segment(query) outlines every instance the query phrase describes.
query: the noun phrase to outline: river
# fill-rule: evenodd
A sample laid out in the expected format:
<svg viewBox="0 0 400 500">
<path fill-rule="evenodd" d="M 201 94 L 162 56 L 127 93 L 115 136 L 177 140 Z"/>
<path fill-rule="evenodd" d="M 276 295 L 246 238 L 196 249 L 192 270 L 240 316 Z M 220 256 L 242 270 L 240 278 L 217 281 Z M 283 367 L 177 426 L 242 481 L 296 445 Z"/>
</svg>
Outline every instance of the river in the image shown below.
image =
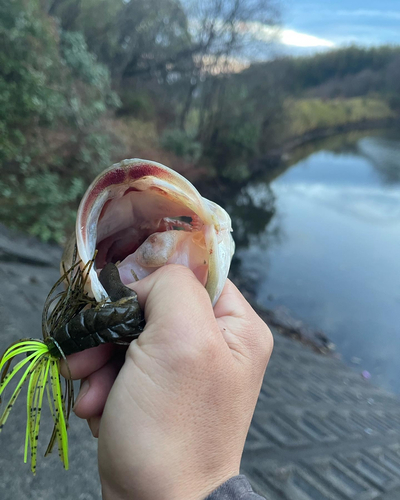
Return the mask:
<svg viewBox="0 0 400 500">
<path fill-rule="evenodd" d="M 295 151 L 278 172 L 268 172 L 264 179 L 248 184 L 230 203 L 237 245 L 235 269 L 252 290 L 258 302 L 269 309 L 282 310 L 312 327 L 323 331 L 336 346 L 337 352 L 359 372 L 366 370 L 371 374 L 371 380 L 400 394 L 400 133 L 394 131 L 353 133 L 319 142 Z"/>
</svg>

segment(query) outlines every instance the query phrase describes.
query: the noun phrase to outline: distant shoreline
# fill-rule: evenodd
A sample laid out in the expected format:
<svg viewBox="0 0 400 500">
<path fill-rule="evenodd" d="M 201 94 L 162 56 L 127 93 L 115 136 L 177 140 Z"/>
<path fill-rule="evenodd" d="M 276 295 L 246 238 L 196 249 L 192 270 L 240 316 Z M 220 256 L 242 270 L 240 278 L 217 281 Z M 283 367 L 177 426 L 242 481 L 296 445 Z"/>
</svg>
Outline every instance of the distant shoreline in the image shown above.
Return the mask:
<svg viewBox="0 0 400 500">
<path fill-rule="evenodd" d="M 283 157 L 295 149 L 308 143 L 340 134 L 355 131 L 382 129 L 394 127 L 400 127 L 400 116 L 395 117 L 371 120 L 363 120 L 358 122 L 348 123 L 331 127 L 315 129 L 296 137 L 291 138 L 282 145 L 276 148 L 272 149 L 266 154 L 254 160 L 250 164 L 250 169 L 252 173 L 257 173 L 264 169 L 266 164 L 275 166 L 282 161 Z"/>
</svg>

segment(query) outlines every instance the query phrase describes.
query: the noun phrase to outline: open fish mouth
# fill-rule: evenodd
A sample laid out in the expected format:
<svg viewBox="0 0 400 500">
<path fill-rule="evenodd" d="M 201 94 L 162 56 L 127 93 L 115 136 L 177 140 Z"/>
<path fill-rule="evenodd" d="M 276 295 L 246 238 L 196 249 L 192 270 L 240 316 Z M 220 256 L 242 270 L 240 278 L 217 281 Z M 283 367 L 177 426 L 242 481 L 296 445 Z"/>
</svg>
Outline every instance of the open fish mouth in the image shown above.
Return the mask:
<svg viewBox="0 0 400 500">
<path fill-rule="evenodd" d="M 108 200 L 104 206 L 97 225 L 97 254 L 95 262 L 98 271 L 110 262 L 117 264 L 122 282 L 127 285 L 150 274 L 153 270 L 164 265 L 173 263 L 186 265 L 191 268 L 196 276 L 202 284 L 206 285 L 208 270 L 208 253 L 206 247 L 204 232 L 204 222 L 192 211 L 183 205 L 169 200 L 167 195 L 151 186 L 143 191 L 136 191 L 134 186 L 127 189 L 122 197 Z M 114 224 L 117 219 L 119 224 Z"/>
<path fill-rule="evenodd" d="M 160 164 L 146 160 L 132 159 L 114 165 L 103 173 L 91 184 L 82 201 L 78 211 L 76 230 L 76 240 L 78 252 L 84 266 L 97 251 L 94 268 L 90 271 L 89 282 L 92 294 L 97 301 L 106 299 L 107 295 L 98 278 L 98 274 L 107 263 L 111 262 L 117 265 L 122 282 L 127 286 L 167 264 L 181 264 L 190 268 L 209 293 L 213 303 L 217 300 L 225 283 L 234 249 L 230 217 L 221 207 L 202 197 L 190 182 L 174 171 Z M 64 260 L 68 263 L 68 251 Z"/>
</svg>

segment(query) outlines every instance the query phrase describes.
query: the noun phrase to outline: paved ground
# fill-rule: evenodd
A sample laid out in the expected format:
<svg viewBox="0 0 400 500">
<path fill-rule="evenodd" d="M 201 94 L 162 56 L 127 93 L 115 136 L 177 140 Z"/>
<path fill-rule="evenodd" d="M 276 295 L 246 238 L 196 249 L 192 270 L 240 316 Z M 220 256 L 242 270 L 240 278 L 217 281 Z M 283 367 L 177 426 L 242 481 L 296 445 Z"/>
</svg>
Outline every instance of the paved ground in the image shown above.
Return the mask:
<svg viewBox="0 0 400 500">
<path fill-rule="evenodd" d="M 374 387 L 337 360 L 316 354 L 299 343 L 275 334 L 275 349 L 269 366 L 245 449 L 243 468 L 257 490 L 271 500 L 348 500 L 400 500 L 400 401 L 394 396 Z M 37 476 L 33 478 L 23 460 L 25 410 L 22 399 L 14 409 L 0 437 L 0 500 L 52 500 L 56 498 L 80 500 L 101 499 L 96 464 L 96 441 L 92 439 L 85 423 L 73 417 L 70 432 L 70 471 L 64 472 L 57 456 L 40 459 Z M 47 292 L 58 277 L 59 249 L 46 246 L 25 238 L 10 238 L 8 232 L 0 226 L 0 351 L 13 341 L 25 336 L 40 337 L 41 311 Z M 40 440 L 43 453 L 51 423 L 44 420 Z"/>
<path fill-rule="evenodd" d="M 308 348 L 297 342 L 275 334 L 275 349 L 269 365 L 249 435 L 242 464 L 244 471 L 258 491 L 271 499 L 300 500 L 343 500 L 400 499 L 400 402 L 398 398 L 372 385 L 339 361 L 313 352 Z"/>
</svg>

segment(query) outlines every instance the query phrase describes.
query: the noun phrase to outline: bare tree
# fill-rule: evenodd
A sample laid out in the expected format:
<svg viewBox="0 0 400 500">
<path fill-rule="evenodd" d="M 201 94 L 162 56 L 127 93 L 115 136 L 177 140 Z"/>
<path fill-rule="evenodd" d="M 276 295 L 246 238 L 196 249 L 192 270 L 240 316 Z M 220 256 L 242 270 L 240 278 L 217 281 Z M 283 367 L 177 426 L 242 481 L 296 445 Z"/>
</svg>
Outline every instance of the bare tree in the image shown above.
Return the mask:
<svg viewBox="0 0 400 500">
<path fill-rule="evenodd" d="M 238 55 L 245 45 L 252 41 L 254 30 L 275 26 L 279 20 L 279 12 L 276 0 L 191 0 L 186 9 L 190 21 L 193 37 L 198 40 L 203 54 L 211 54 L 216 57 L 223 56 Z"/>
<path fill-rule="evenodd" d="M 188 92 L 184 101 L 180 118 L 180 127 L 184 128 L 187 116 L 191 108 L 194 96 L 200 83 L 204 81 L 209 74 L 228 73 L 232 68 L 232 60 L 244 58 L 243 50 L 253 41 L 254 31 L 261 30 L 268 34 L 268 28 L 276 26 L 279 21 L 279 10 L 276 0 L 190 0 L 185 3 L 194 45 L 196 52 L 193 56 L 193 63 L 189 78 Z M 205 103 L 210 101 L 209 97 L 204 96 Z M 204 116 L 200 116 L 200 122 L 204 122 Z M 269 35 L 265 35 L 266 43 Z M 271 39 L 274 32 L 271 30 Z"/>
</svg>

